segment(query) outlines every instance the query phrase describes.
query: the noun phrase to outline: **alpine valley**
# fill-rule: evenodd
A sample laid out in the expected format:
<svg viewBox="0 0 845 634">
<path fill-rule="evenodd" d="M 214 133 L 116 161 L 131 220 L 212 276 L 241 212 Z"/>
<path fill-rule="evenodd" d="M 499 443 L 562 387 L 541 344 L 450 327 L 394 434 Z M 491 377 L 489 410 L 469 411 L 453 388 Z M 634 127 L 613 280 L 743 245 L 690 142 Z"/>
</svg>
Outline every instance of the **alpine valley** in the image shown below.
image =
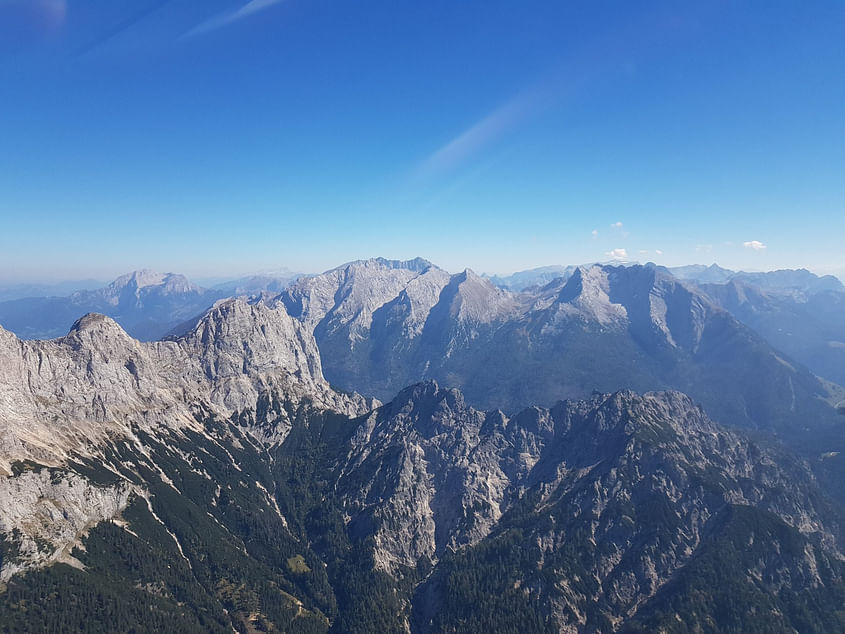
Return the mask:
<svg viewBox="0 0 845 634">
<path fill-rule="evenodd" d="M 714 267 L 665 268 L 650 264 L 549 267 L 502 278 L 447 272 L 424 260 L 394 261 L 378 258 L 295 279 L 251 278 L 205 290 L 174 274 L 132 273 L 103 289 L 50 298 L 16 298 L 0 306 L 0 423 L 0 630 L 12 632 L 656 632 L 845 632 L 845 405 L 845 291 L 837 280 L 795 270 L 753 275 Z M 68 334 L 53 332 L 73 318 Z"/>
</svg>

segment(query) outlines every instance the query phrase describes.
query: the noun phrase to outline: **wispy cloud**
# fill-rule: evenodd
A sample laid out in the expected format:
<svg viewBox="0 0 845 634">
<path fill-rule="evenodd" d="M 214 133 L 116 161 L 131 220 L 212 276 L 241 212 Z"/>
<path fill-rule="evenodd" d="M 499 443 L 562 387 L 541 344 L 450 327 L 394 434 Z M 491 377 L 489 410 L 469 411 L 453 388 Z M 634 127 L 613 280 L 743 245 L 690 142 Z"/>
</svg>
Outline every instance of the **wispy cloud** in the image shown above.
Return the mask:
<svg viewBox="0 0 845 634">
<path fill-rule="evenodd" d="M 755 240 L 743 242 L 743 246 L 756 251 L 760 251 L 766 249 L 766 245 L 759 241 Z"/>
<path fill-rule="evenodd" d="M 611 228 L 616 229 L 622 229 L 624 225 L 622 221 L 618 221 L 611 224 Z"/>
<path fill-rule="evenodd" d="M 605 80 L 609 73 L 617 73 L 621 59 L 632 65 L 639 60 L 632 57 L 632 51 L 640 49 L 644 40 L 645 26 L 653 21 L 654 15 L 644 14 L 640 20 L 626 23 L 620 28 L 601 33 L 580 49 L 571 51 L 565 61 L 550 69 L 546 75 L 474 122 L 429 154 L 418 161 L 409 175 L 416 183 L 444 175 L 458 168 L 531 119 L 552 108 L 559 108 L 588 87 Z M 672 28 L 672 37 L 677 37 L 677 28 Z M 649 46 L 655 44 L 650 33 Z"/>
<path fill-rule="evenodd" d="M 658 255 L 663 255 L 664 252 L 662 250 L 658 249 L 654 252 Z"/>
<path fill-rule="evenodd" d="M 593 229 L 591 233 L 593 239 L 595 239 L 598 237 L 599 233 L 600 232 L 596 229 Z"/>
<path fill-rule="evenodd" d="M 54 30 L 62 26 L 66 22 L 68 8 L 66 0 L 31 0 L 30 5 L 40 20 L 43 28 L 49 31 Z M 13 4 L 6 1 L 6 5 Z M 5 3 L 0 2 L 0 7 Z"/>
<path fill-rule="evenodd" d="M 78 57 L 86 54 L 114 39 L 168 4 L 172 0 L 155 0 L 145 4 L 135 11 L 127 15 L 120 21 L 112 25 L 94 39 L 75 51 L 74 55 Z"/>
<path fill-rule="evenodd" d="M 234 11 L 226 11 L 215 15 L 186 32 L 182 37 L 189 38 L 216 30 L 227 26 L 283 2 L 285 0 L 251 0 Z"/>
<path fill-rule="evenodd" d="M 514 128 L 541 108 L 544 100 L 540 90 L 528 90 L 511 99 L 469 127 L 423 160 L 416 169 L 416 176 L 421 179 L 435 176 L 453 169 L 473 155 Z"/>
<path fill-rule="evenodd" d="M 625 248 L 616 248 L 609 251 L 604 254 L 614 260 L 625 260 L 628 256 L 627 252 Z"/>
</svg>

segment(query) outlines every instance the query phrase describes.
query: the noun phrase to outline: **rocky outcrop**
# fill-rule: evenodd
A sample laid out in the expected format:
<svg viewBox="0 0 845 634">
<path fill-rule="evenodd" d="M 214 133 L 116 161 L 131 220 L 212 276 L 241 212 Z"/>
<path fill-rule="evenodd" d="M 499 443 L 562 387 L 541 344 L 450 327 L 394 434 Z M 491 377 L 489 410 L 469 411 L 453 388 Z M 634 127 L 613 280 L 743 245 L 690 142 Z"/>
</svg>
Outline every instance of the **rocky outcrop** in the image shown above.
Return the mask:
<svg viewBox="0 0 845 634">
<path fill-rule="evenodd" d="M 657 529 L 642 509 L 652 504 L 671 508 L 674 516 L 669 544 L 661 545 L 663 565 L 656 573 L 662 582 L 696 550 L 707 522 L 727 504 L 754 506 L 771 513 L 838 554 L 837 526 L 830 508 L 812 493 L 812 476 L 801 464 L 774 450 L 764 450 L 740 436 L 716 425 L 688 397 L 674 392 L 639 395 L 627 392 L 596 396 L 586 401 L 563 402 L 550 409 L 530 408 L 510 418 L 497 411 L 482 413 L 466 405 L 460 393 L 429 382 L 405 390 L 391 402 L 360 420 L 338 469 L 338 485 L 352 531 L 371 531 L 376 537 L 376 562 L 386 569 L 415 565 L 422 556 L 436 562 L 445 552 L 477 543 L 495 529 L 502 518 L 532 490 L 532 511 L 557 518 L 546 532 L 547 520 L 532 529 L 544 549 L 554 550 L 570 537 L 566 534 L 575 524 L 584 526 L 597 544 L 606 538 L 613 546 L 596 549 L 593 572 L 612 596 L 624 596 L 614 584 L 622 583 L 615 576 L 621 561 L 646 556 L 635 534 Z M 622 523 L 632 522 L 623 543 L 619 542 Z M 650 595 L 641 587 L 636 602 Z"/>
<path fill-rule="evenodd" d="M 4 537 L 6 553 L 0 568 L 0 584 L 5 583 L 16 573 L 58 562 L 81 566 L 72 556 L 71 548 L 81 545 L 81 539 L 88 529 L 102 521 L 118 518 L 129 502 L 131 495 L 143 493 L 140 488 L 126 482 L 110 486 L 98 486 L 79 475 L 70 471 L 41 469 L 37 471 L 25 471 L 13 477 L 0 477 L 0 532 Z"/>
<path fill-rule="evenodd" d="M 429 382 L 405 390 L 392 402 L 361 419 L 337 468 L 337 487 L 353 535 L 372 535 L 375 564 L 389 572 L 412 568 L 422 561 L 435 563 L 434 572 L 417 593 L 416 614 L 418 631 L 436 631 L 437 614 L 448 611 L 451 574 L 463 579 L 472 574 L 510 575 L 539 596 L 535 609 L 548 615 L 556 630 L 570 632 L 593 631 L 598 615 L 616 630 L 653 599 L 669 592 L 665 586 L 694 562 L 712 556 L 713 543 L 757 538 L 756 552 L 785 548 L 778 540 L 804 543 L 770 561 L 749 558 L 747 575 L 765 577 L 764 592 L 799 591 L 842 584 L 841 524 L 834 506 L 818 493 L 809 469 L 779 449 L 765 448 L 712 422 L 689 398 L 675 391 L 640 395 L 627 391 L 560 403 L 550 409 L 530 408 L 510 418 L 497 411 L 482 413 L 467 406 L 460 393 Z M 503 541 L 508 544 L 495 559 L 474 552 L 488 553 Z M 510 570 L 504 562 L 522 559 L 521 567 Z"/>
<path fill-rule="evenodd" d="M 94 451 L 111 436 L 131 435 L 134 426 L 142 429 L 196 427 L 195 411 L 199 406 L 226 419 L 237 415 L 248 421 L 262 400 L 287 403 L 272 414 L 264 412 L 262 426 L 271 427 L 276 441 L 283 439 L 290 425 L 290 414 L 301 405 L 350 413 L 364 411 L 370 405 L 359 397 L 338 394 L 324 381 L 317 349 L 310 335 L 280 307 L 273 308 L 239 299 L 225 301 L 206 314 L 191 331 L 173 341 L 142 343 L 131 338 L 110 318 L 92 313 L 78 320 L 66 337 L 49 341 L 22 341 L 6 331 L 0 331 L 0 466 L 8 475 L 12 461 L 29 459 L 47 465 L 60 465 L 70 454 Z"/>
</svg>

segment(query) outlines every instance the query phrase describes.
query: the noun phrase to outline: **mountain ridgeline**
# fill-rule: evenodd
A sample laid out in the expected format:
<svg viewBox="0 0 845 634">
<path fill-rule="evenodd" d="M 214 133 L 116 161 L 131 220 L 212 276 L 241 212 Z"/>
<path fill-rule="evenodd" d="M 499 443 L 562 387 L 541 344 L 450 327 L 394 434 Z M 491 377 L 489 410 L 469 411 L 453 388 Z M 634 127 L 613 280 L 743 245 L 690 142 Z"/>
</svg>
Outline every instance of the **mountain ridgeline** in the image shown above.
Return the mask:
<svg viewBox="0 0 845 634">
<path fill-rule="evenodd" d="M 216 300 L 225 297 L 227 293 L 205 290 L 191 283 L 184 276 L 175 274 L 160 274 L 145 270 L 121 276 L 107 286 L 96 290 L 81 290 L 64 297 L 43 297 L 21 298 L 0 303 L 0 325 L 29 340 L 61 337 L 79 317 L 90 312 L 105 314 L 117 320 L 132 336 L 144 340 L 158 339 L 179 323 L 207 310 Z"/>
<path fill-rule="evenodd" d="M 839 428 L 830 387 L 719 306 L 696 287 L 682 282 L 656 266 L 597 266 L 576 268 L 570 275 L 524 293 L 510 293 L 469 271 L 453 275 L 416 261 L 412 268 L 370 259 L 297 281 L 277 298 L 314 335 L 322 355 L 325 375 L 333 385 L 386 400 L 406 385 L 428 378 L 460 388 L 474 406 L 512 411 L 531 405 L 551 405 L 562 398 L 582 398 L 594 391 L 677 389 L 691 395 L 717 420 L 736 426 L 800 436 L 806 428 Z"/>
<path fill-rule="evenodd" d="M 251 276 L 220 283 L 210 289 L 197 286 L 182 275 L 170 273 L 162 274 L 147 270 L 139 270 L 119 277 L 107 286 L 93 290 L 78 290 L 62 296 L 20 296 L 23 291 L 38 292 L 39 286 L 27 289 L 11 288 L 7 294 L 12 298 L 0 302 L 0 325 L 25 339 L 46 339 L 63 336 L 79 317 L 90 312 L 104 314 L 116 320 L 130 335 L 143 341 L 150 341 L 162 338 L 186 322 L 196 319 L 217 301 L 231 296 L 258 295 L 263 292 L 277 293 L 298 276 L 293 274 Z M 61 293 L 62 285 L 56 285 L 45 289 Z"/>
<path fill-rule="evenodd" d="M 376 260 L 357 262 L 296 281 L 279 293 L 219 301 L 164 341 L 139 342 L 108 316 L 92 313 L 77 319 L 67 334 L 49 341 L 28 341 L 0 328 L 0 630 L 18 632 L 567 632 L 828 632 L 845 630 L 845 525 L 838 492 L 844 420 L 832 404 L 844 396 L 718 305 L 717 294 L 653 266 L 584 266 L 522 292 L 501 289 L 468 270 L 453 276 L 423 260 Z"/>
</svg>

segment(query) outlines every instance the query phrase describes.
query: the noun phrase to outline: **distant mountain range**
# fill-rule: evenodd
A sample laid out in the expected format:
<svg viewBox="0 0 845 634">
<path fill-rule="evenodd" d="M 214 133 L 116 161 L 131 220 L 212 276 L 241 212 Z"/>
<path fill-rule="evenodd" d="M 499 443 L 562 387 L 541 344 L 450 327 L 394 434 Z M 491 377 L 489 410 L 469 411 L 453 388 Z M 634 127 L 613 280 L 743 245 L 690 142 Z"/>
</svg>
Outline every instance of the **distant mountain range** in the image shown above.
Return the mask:
<svg viewBox="0 0 845 634">
<path fill-rule="evenodd" d="M 488 278 L 493 285 L 506 290 L 519 292 L 532 287 L 543 286 L 556 279 L 566 279 L 574 272 L 577 267 L 572 265 L 567 266 L 557 265 L 553 265 L 516 272 L 508 276 L 482 276 Z"/>
<path fill-rule="evenodd" d="M 701 265 L 694 265 L 678 267 L 671 267 L 667 270 L 680 279 L 704 283 L 722 284 L 733 281 L 756 287 L 765 291 L 793 292 L 803 294 L 814 294 L 826 291 L 845 292 L 845 287 L 839 279 L 831 275 L 818 276 L 804 269 L 789 269 L 764 272 L 755 272 L 731 271 L 714 264 L 709 266 Z"/>
<path fill-rule="evenodd" d="M 839 279 L 830 275 L 818 276 L 804 269 L 753 273 L 729 270 L 714 264 L 665 268 L 657 267 L 679 279 L 695 285 L 712 302 L 761 335 L 775 347 L 804 364 L 821 377 L 845 385 L 845 287 Z M 520 272 L 507 277 L 489 277 L 490 281 L 500 288 L 515 291 L 523 291 L 546 284 L 556 275 L 565 281 L 577 267 L 552 266 Z"/>
<path fill-rule="evenodd" d="M 260 274 L 245 276 L 215 284 L 211 288 L 216 291 L 226 292 L 230 295 L 250 295 L 264 292 L 273 293 L 278 293 L 304 274 L 291 272 L 283 272 L 272 274 Z"/>
<path fill-rule="evenodd" d="M 77 291 L 66 297 L 23 298 L 0 303 L 0 324 L 25 338 L 51 338 L 63 335 L 80 316 L 90 312 L 105 314 L 119 321 L 131 335 L 142 340 L 152 340 L 161 337 L 177 324 L 200 312 L 207 310 L 216 300 L 225 297 L 227 293 L 202 289 L 190 283 L 183 275 L 163 274 L 142 270 L 119 277 L 106 287 L 91 291 Z"/>
<path fill-rule="evenodd" d="M 87 280 L 75 280 L 51 283 L 22 283 L 0 286 L 0 302 L 24 298 L 41 297 L 64 297 L 81 290 L 92 290 L 104 286 L 104 281 L 89 279 Z"/>
<path fill-rule="evenodd" d="M 298 275 L 292 274 L 285 276 L 262 275 L 246 277 L 220 283 L 210 289 L 200 287 L 190 282 L 185 276 L 171 273 L 163 274 L 147 270 L 140 270 L 121 276 L 106 286 L 95 290 L 78 290 L 66 296 L 22 297 L 0 302 L 0 325 L 26 339 L 47 339 L 62 336 L 80 316 L 92 312 L 104 314 L 118 321 L 130 335 L 143 341 L 155 340 L 167 335 L 177 326 L 190 319 L 198 317 L 217 301 L 231 296 L 259 294 L 263 292 L 277 293 Z"/>
<path fill-rule="evenodd" d="M 812 294 L 824 291 L 845 292 L 845 287 L 839 279 L 831 275 L 818 276 L 805 269 L 788 269 L 765 272 L 752 272 L 736 271 L 724 268 L 716 264 L 708 265 L 690 265 L 664 268 L 678 279 L 692 282 L 723 284 L 733 280 L 757 287 L 762 290 L 807 293 Z M 554 279 L 561 278 L 566 279 L 578 267 L 571 265 L 552 265 L 516 272 L 508 276 L 484 275 L 495 285 L 506 290 L 521 291 L 534 286 L 543 286 Z M 638 264 L 634 262 L 616 262 L 603 264 L 630 266 Z"/>
</svg>

